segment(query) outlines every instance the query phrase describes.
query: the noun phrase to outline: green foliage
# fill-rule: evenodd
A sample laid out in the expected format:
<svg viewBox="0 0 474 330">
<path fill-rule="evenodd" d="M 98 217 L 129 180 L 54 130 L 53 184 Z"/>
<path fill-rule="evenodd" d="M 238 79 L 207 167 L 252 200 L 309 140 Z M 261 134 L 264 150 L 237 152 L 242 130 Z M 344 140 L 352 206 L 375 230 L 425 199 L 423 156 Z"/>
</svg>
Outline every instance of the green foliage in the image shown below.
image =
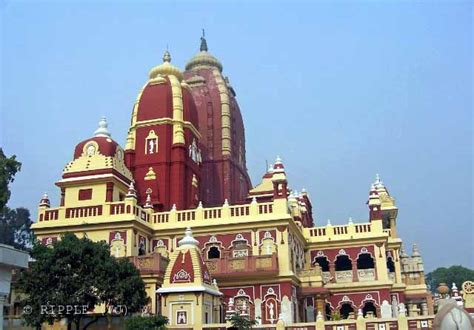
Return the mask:
<svg viewBox="0 0 474 330">
<path fill-rule="evenodd" d="M 430 289 L 434 293 L 440 283 L 446 283 L 450 288 L 454 282 L 460 291 L 461 290 L 461 286 L 464 281 L 474 281 L 474 270 L 464 267 L 460 265 L 455 265 L 448 268 L 442 267 L 436 269 L 426 275 L 426 282 Z"/>
<path fill-rule="evenodd" d="M 15 174 L 21 169 L 21 163 L 16 160 L 16 156 L 12 156 L 9 158 L 7 158 L 3 151 L 0 147 L 0 211 L 2 211 L 9 199 L 11 193 L 9 189 L 9 183 L 13 182 Z"/>
<path fill-rule="evenodd" d="M 339 311 L 334 311 L 333 313 L 332 311 L 331 318 L 334 321 L 338 321 L 342 319 L 341 315 L 340 315 Z"/>
<path fill-rule="evenodd" d="M 29 210 L 24 208 L 11 209 L 5 206 L 0 212 L 0 243 L 12 246 L 18 249 L 26 250 L 32 246 L 34 237 L 33 232 L 29 229 L 32 223 Z"/>
<path fill-rule="evenodd" d="M 85 315 L 81 313 L 62 311 L 55 309 L 53 314 L 42 312 L 41 306 L 85 306 L 88 311 L 92 310 L 98 305 L 103 303 L 106 307 L 106 314 L 114 306 L 126 306 L 127 312 L 133 312 L 141 309 L 146 303 L 146 296 L 144 284 L 140 277 L 137 269 L 126 259 L 118 260 L 111 256 L 108 244 L 104 242 L 94 242 L 85 237 L 80 239 L 72 234 L 65 234 L 61 239 L 54 243 L 52 248 L 48 248 L 36 243 L 31 251 L 31 255 L 34 260 L 29 270 L 21 273 L 17 284 L 18 290 L 24 293 L 26 298 L 22 301 L 22 305 L 31 307 L 31 313 L 23 313 L 23 318 L 28 325 L 37 326 L 43 322 L 52 322 L 66 317 L 69 323 L 75 323 L 77 328 L 80 321 Z M 89 327 L 89 322 L 83 329 Z M 91 323 L 99 319 L 95 318 Z M 125 312 L 125 308 L 120 310 Z"/>
<path fill-rule="evenodd" d="M 259 324 L 257 320 L 251 320 L 248 318 L 241 316 L 237 314 L 234 314 L 230 319 L 231 325 L 232 323 L 232 328 L 240 330 L 245 330 L 252 329 L 255 325 Z"/>
<path fill-rule="evenodd" d="M 133 316 L 127 319 L 125 323 L 125 330 L 157 330 L 166 329 L 166 324 L 168 324 L 168 319 L 164 316 L 159 315 L 155 316 Z"/>
</svg>

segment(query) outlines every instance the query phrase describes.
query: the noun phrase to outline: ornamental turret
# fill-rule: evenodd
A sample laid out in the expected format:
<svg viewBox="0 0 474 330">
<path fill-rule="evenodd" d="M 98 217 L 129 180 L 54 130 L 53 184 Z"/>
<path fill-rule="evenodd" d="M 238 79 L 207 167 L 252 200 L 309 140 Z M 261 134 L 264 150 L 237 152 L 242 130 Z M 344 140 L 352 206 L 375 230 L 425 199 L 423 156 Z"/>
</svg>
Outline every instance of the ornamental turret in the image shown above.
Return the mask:
<svg viewBox="0 0 474 330">
<path fill-rule="evenodd" d="M 212 307 L 219 305 L 222 294 L 219 289 L 215 280 L 212 280 L 210 273 L 201 255 L 199 247 L 199 243 L 193 236 L 191 228 L 186 228 L 184 237 L 178 241 L 178 248 L 171 254 L 169 263 L 166 270 L 162 286 L 156 292 L 162 296 L 162 310 L 165 316 L 169 318 L 171 326 L 181 325 L 190 327 L 194 325 L 194 329 L 201 328 L 202 324 L 218 323 L 219 319 L 219 310 Z"/>
<path fill-rule="evenodd" d="M 196 207 L 199 200 L 199 189 L 201 178 L 201 170 L 202 158 L 199 129 L 196 108 L 190 88 L 183 80 L 183 75 L 179 68 L 171 64 L 171 54 L 166 50 L 163 57 L 163 63 L 151 69 L 149 75 L 149 79 L 139 94 L 133 108 L 131 124 L 127 137 L 126 152 L 126 163 L 133 173 L 138 204 L 160 211 L 169 211 L 174 204 L 179 209 L 191 208 Z"/>
<path fill-rule="evenodd" d="M 395 200 L 390 194 L 388 190 L 378 174 L 376 174 L 376 178 L 374 183 L 372 184 L 370 192 L 369 200 L 370 202 L 370 198 L 373 194 L 378 196 L 380 204 L 380 209 L 381 213 L 379 219 L 382 219 L 383 229 L 391 229 L 391 237 L 397 237 L 396 228 L 396 221 L 398 213 L 398 209 L 395 204 Z"/>
<path fill-rule="evenodd" d="M 202 140 L 202 154 L 203 160 L 201 194 L 204 205 L 222 205 L 225 199 L 232 203 L 245 199 L 251 186 L 250 178 L 247 172 L 245 150 L 245 138 L 243 121 L 234 90 L 229 83 L 229 79 L 222 74 L 223 68 L 221 63 L 209 51 L 207 42 L 203 33 L 199 51 L 186 65 L 186 70 L 184 74 L 185 81 L 189 84 L 197 107 L 197 112 Z"/>
<path fill-rule="evenodd" d="M 124 160 L 124 151 L 117 142 L 113 140 L 106 120 L 103 116 L 99 122 L 99 126 L 95 131 L 93 136 L 79 143 L 75 148 L 73 158 L 66 166 L 63 171 L 62 179 L 55 184 L 61 188 L 61 206 L 72 206 L 77 207 L 89 205 L 97 205 L 106 202 L 111 202 L 123 200 L 127 192 L 130 183 L 132 179 L 132 173 L 127 167 Z M 97 216 L 102 214 L 102 205 L 96 209 Z M 71 217 L 75 215 L 67 213 L 65 217 Z"/>
</svg>

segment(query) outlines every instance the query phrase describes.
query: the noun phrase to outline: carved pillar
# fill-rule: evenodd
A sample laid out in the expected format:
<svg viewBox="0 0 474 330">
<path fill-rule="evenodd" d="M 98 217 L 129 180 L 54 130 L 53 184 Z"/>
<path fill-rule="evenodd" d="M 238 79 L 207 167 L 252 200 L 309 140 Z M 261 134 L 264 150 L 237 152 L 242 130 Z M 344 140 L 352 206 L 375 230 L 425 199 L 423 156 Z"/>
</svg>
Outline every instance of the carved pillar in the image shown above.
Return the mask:
<svg viewBox="0 0 474 330">
<path fill-rule="evenodd" d="M 316 314 L 318 314 L 318 312 L 321 312 L 322 315 L 324 320 L 326 320 L 325 303 L 325 299 L 323 295 L 316 295 L 315 299 L 316 303 L 316 310 L 317 310 Z"/>
<path fill-rule="evenodd" d="M 336 282 L 336 278 L 335 263 L 332 261 L 330 261 L 329 264 L 329 269 L 331 278 L 330 282 Z"/>
<path fill-rule="evenodd" d="M 352 262 L 352 278 L 353 282 L 357 282 L 358 280 L 357 264 L 357 260 L 356 260 Z"/>
<path fill-rule="evenodd" d="M 112 182 L 107 182 L 106 187 L 106 202 L 112 202 L 113 200 L 113 191 L 114 183 Z"/>
</svg>

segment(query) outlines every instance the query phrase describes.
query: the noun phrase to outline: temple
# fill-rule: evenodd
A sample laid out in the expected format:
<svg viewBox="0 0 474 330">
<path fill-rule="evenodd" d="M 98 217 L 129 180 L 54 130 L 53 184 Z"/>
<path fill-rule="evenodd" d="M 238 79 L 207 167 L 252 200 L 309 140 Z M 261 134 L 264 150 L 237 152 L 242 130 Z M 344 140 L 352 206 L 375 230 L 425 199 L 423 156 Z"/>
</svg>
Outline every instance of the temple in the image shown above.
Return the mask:
<svg viewBox="0 0 474 330">
<path fill-rule="evenodd" d="M 209 52 L 206 40 L 203 35 L 199 51 L 186 65 L 184 72 L 174 65 L 169 52 L 165 51 L 162 63 L 152 68 L 133 106 L 130 126 L 124 148 L 114 140 L 105 118 L 100 119 L 98 128 L 91 137 L 76 145 L 73 155 L 56 184 L 60 192 L 60 206 L 52 207 L 46 193 L 40 201 L 37 221 L 32 227 L 38 239 L 45 245 L 51 245 L 66 232 L 109 243 L 112 256 L 129 258 L 141 272 L 150 301 L 148 313 L 168 316 L 171 327 L 187 327 L 191 329 L 213 328 L 212 324 L 223 324 L 230 315 L 239 314 L 256 320 L 263 325 L 329 324 L 339 320 L 386 320 L 387 329 L 400 317 L 411 317 L 420 329 L 432 319 L 433 304 L 424 279 L 423 261 L 417 247 L 408 255 L 397 232 L 398 210 L 394 198 L 378 175 L 369 187 L 367 196 L 360 196 L 362 202 L 367 201 L 367 219 L 348 219 L 345 225 L 318 222 L 314 217 L 310 195 L 303 189 L 299 192 L 290 186 L 283 160 L 278 157 L 263 175 L 260 183 L 252 185 L 247 171 L 244 124 L 234 89 L 224 74 L 221 62 Z M 356 329 L 350 326 L 336 329 Z"/>
</svg>

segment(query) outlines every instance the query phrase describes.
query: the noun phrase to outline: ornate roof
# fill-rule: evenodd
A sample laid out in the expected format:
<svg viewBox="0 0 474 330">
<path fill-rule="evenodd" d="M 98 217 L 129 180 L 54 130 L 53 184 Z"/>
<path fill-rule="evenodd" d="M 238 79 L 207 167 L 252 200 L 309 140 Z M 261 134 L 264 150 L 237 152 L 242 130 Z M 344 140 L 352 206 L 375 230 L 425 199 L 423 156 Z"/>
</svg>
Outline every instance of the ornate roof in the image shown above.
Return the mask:
<svg viewBox="0 0 474 330">
<path fill-rule="evenodd" d="M 200 51 L 193 57 L 189 60 L 185 67 L 186 70 L 198 70 L 204 68 L 217 68 L 221 73 L 223 69 L 222 65 L 218 59 L 208 52 L 207 42 L 203 35 L 201 38 L 201 42 Z"/>
<path fill-rule="evenodd" d="M 206 265 L 203 260 L 198 247 L 198 241 L 192 235 L 191 228 L 186 228 L 185 235 L 178 243 L 178 247 L 170 257 L 170 262 L 168 265 L 165 275 L 162 288 L 157 291 L 160 293 L 185 292 L 206 292 L 213 295 L 221 295 L 216 283 L 212 281 L 210 273 Z"/>
</svg>

